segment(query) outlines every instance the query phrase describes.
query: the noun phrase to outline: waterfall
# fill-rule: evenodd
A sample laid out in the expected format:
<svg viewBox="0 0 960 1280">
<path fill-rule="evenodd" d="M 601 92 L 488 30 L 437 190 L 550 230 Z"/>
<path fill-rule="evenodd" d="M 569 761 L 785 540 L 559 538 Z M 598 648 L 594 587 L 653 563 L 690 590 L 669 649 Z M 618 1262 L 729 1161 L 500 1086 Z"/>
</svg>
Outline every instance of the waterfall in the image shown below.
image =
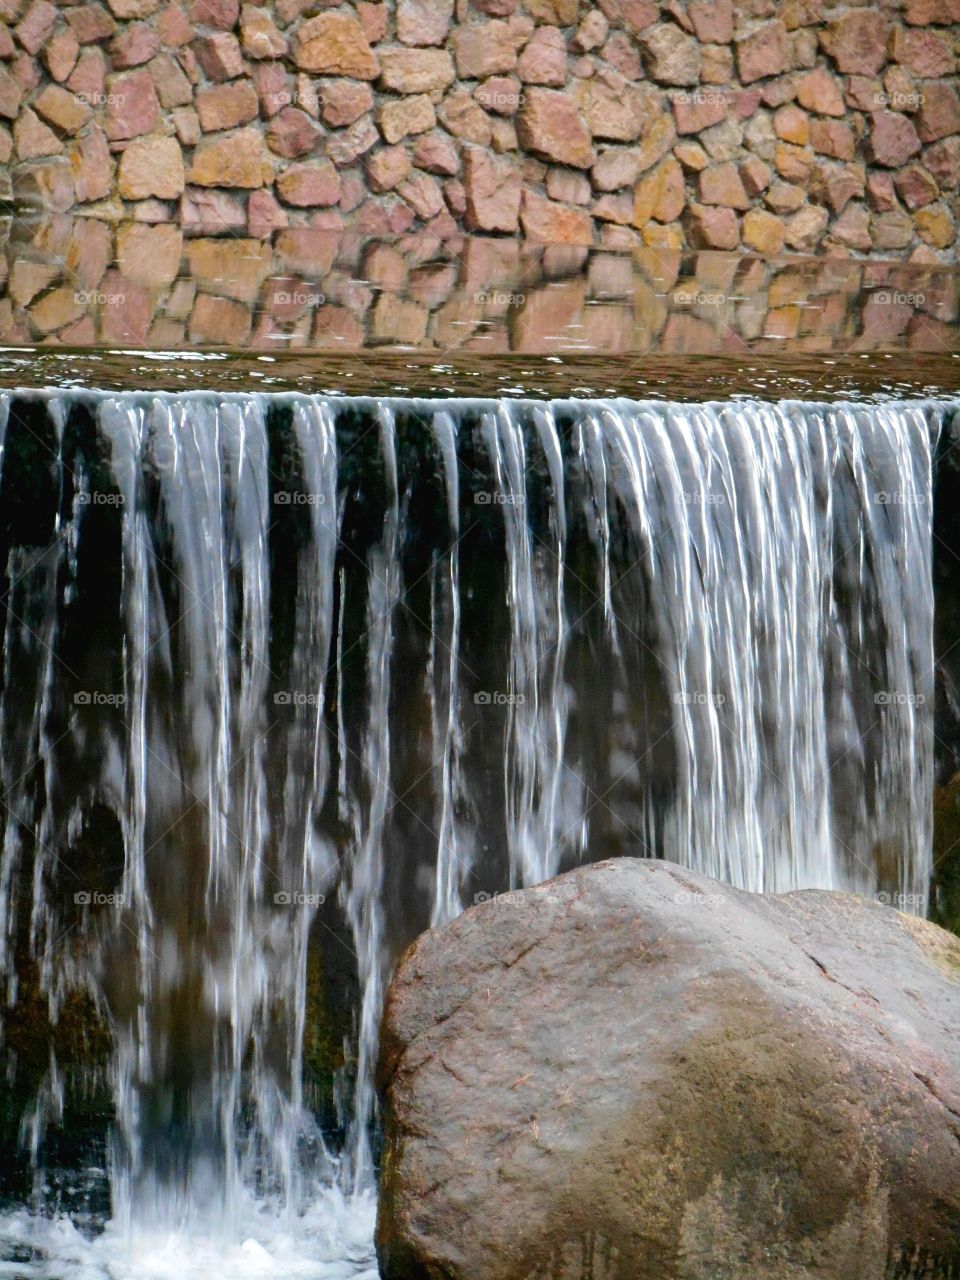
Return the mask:
<svg viewBox="0 0 960 1280">
<path fill-rule="evenodd" d="M 923 915 L 930 876 L 933 715 L 932 458 L 946 402 L 804 404 L 443 400 L 35 391 L 0 395 L 0 563 L 2 570 L 0 941 L 5 996 L 0 1046 L 16 1116 L 18 1153 L 1 1166 L 0 1254 L 40 1277 L 48 1255 L 79 1276 L 227 1273 L 376 1277 L 370 1237 L 377 1151 L 374 1070 L 381 1005 L 395 959 L 417 933 L 484 899 L 539 882 L 582 861 L 621 853 L 666 857 L 754 892 L 816 886 L 875 895 Z M 101 1093 L 105 1113 L 71 1155 L 62 1134 Z M 42 1009 L 41 1054 L 23 1052 L 23 1004 Z M 80 1019 L 85 1052 L 61 1049 Z"/>
</svg>

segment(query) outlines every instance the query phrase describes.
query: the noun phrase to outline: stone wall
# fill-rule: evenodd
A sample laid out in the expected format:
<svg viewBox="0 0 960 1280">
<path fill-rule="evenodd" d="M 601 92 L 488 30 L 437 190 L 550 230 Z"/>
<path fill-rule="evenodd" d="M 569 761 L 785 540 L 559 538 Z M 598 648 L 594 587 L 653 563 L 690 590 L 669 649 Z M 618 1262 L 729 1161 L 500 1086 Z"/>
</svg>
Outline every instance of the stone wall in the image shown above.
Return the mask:
<svg viewBox="0 0 960 1280">
<path fill-rule="evenodd" d="M 955 260 L 960 176 L 960 103 L 956 75 L 960 35 L 960 0 L 896 0 L 831 6 L 828 0 L 617 0 L 364 0 L 332 6 L 328 0 L 277 0 L 267 8 L 226 0 L 99 0 L 59 5 L 46 0 L 0 0 L 0 155 L 19 201 L 212 231 L 263 232 L 298 225 L 377 236 L 427 228 L 444 240 L 464 230 L 607 248 L 746 248 L 761 253 L 881 254 L 930 262 Z"/>
</svg>

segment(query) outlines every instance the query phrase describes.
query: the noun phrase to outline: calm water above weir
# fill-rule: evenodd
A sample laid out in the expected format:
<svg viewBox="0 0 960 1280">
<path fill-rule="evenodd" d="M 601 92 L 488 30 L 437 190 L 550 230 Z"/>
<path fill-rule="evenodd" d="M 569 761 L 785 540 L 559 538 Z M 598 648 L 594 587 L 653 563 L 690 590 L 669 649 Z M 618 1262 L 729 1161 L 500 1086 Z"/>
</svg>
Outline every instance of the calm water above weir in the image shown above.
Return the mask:
<svg viewBox="0 0 960 1280">
<path fill-rule="evenodd" d="M 397 954 L 420 931 L 493 894 L 512 894 L 575 864 L 625 851 L 665 856 L 748 889 L 849 888 L 924 913 L 930 881 L 934 671 L 933 458 L 953 444 L 958 401 L 690 404 L 619 400 L 392 399 L 205 393 L 173 395 L 68 391 L 10 393 L 2 397 L 3 680 L 0 709 L 5 832 L 0 857 L 0 940 L 6 984 L 2 1273 L 26 1277 L 271 1276 L 374 1277 L 375 1060 L 381 999 Z"/>
</svg>

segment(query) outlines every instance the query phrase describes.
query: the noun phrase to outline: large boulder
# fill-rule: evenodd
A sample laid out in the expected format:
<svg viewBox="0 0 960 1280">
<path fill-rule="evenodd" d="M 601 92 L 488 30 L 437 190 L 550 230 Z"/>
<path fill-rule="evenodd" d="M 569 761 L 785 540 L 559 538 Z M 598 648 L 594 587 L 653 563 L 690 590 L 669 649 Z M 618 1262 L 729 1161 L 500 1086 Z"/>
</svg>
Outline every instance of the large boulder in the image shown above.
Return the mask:
<svg viewBox="0 0 960 1280">
<path fill-rule="evenodd" d="M 955 1274 L 960 1266 L 960 941 L 936 926 L 877 902 L 819 890 L 757 897 L 664 862 L 618 859 L 588 866 L 523 893 L 493 898 L 418 940 L 402 960 L 386 1004 L 379 1075 L 385 1125 L 377 1246 L 384 1280 L 871 1280 Z"/>
</svg>

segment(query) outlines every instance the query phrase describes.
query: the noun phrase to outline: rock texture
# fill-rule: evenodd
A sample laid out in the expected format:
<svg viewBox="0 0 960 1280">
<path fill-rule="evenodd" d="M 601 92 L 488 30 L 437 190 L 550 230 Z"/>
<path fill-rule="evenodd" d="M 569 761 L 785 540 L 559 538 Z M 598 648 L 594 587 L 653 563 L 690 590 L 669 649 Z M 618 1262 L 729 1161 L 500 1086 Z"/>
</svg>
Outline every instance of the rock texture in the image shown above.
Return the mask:
<svg viewBox="0 0 960 1280">
<path fill-rule="evenodd" d="M 530 891 L 492 899 L 420 938 L 405 956 L 387 997 L 379 1077 L 386 1123 L 377 1247 L 384 1280 L 525 1280 L 536 1275 L 558 1280 L 744 1280 L 949 1275 L 960 1265 L 960 941 L 933 925 L 853 896 L 811 891 L 773 897 L 752 896 L 663 862 L 618 859 L 580 869 Z"/>
<path fill-rule="evenodd" d="M 957 86 L 960 10 L 956 0 L 826 6 L 820 0 L 756 1 L 739 7 L 726 0 L 400 0 L 276 0 L 271 4 L 200 0 L 188 5 L 132 0 L 56 5 L 47 0 L 8 0 L 0 15 L 0 157 L 15 191 L 44 192 L 61 211 L 106 201 L 118 218 L 169 219 L 215 232 L 272 225 L 311 226 L 334 215 L 363 236 L 373 227 L 426 231 L 445 240 L 465 230 L 619 249 L 748 246 L 760 254 L 827 251 L 839 257 L 892 256 L 950 263 L 957 259 L 960 206 L 960 97 Z M 176 180 L 127 182 L 123 153 L 134 142 L 164 154 L 166 170 L 187 175 L 179 195 Z M 329 203 L 332 182 L 306 184 L 288 168 L 325 162 L 341 176 L 335 205 Z M 492 174 L 510 199 L 497 216 L 482 189 Z M 669 176 L 669 196 L 651 201 L 650 171 Z M 162 210 L 142 205 L 145 198 L 173 202 Z"/>
</svg>

